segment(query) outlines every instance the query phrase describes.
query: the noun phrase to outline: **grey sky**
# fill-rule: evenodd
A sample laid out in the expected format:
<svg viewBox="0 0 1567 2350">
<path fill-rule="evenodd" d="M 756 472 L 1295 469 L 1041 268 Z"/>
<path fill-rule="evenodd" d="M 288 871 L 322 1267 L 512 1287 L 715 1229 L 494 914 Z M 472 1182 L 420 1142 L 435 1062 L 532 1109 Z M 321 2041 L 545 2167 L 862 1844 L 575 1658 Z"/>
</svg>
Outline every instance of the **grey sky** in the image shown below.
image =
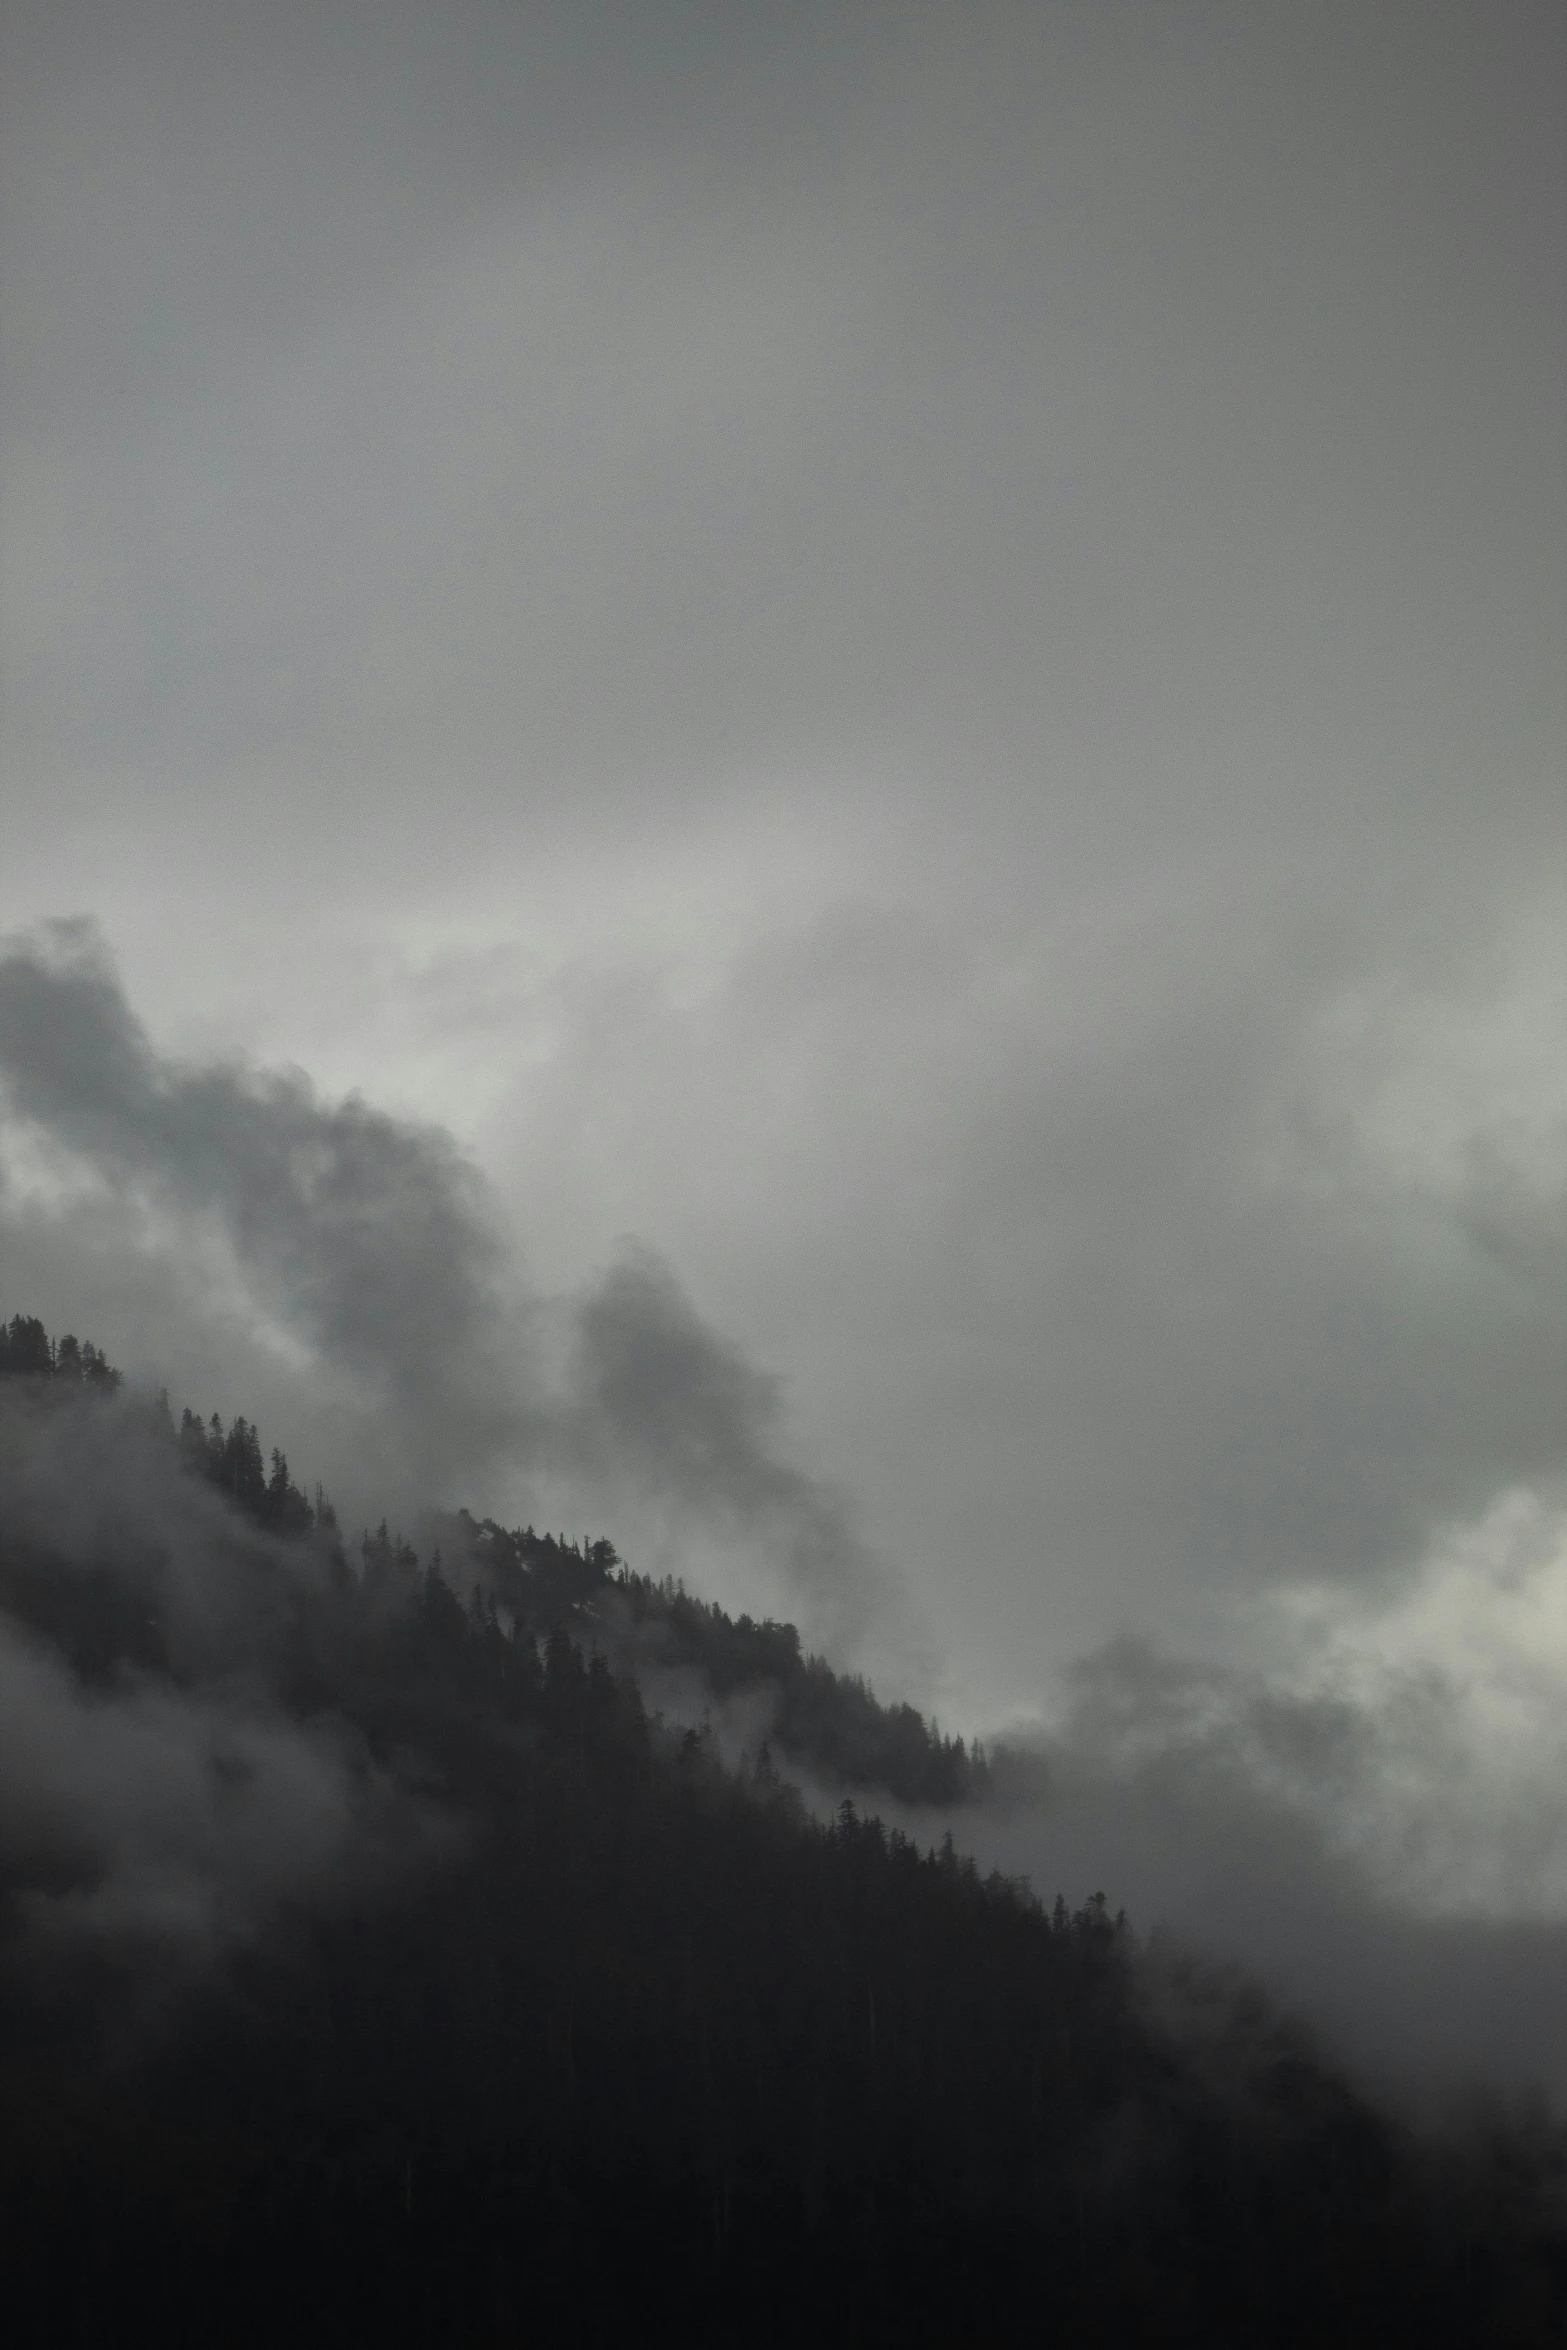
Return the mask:
<svg viewBox="0 0 1567 2350">
<path fill-rule="evenodd" d="M 670 1266 L 700 1321 L 779 1380 L 790 1460 L 903 1575 L 948 1717 L 975 1724 L 1046 1701 L 1073 1657 L 1123 1631 L 1215 1656 L 1279 1648 L 1277 1606 L 1318 1588 L 1391 1610 L 1515 1488 L 1559 1511 L 1567 1410 L 1564 1074 L 1564 81 L 1561 12 L 1546 5 L 639 6 L 6 5 L 0 73 L 0 928 L 94 915 L 157 1049 L 203 1066 L 238 1047 L 407 1119 L 445 1124 L 491 1177 L 535 1295 L 584 1291 L 631 1236 Z M 156 1236 L 12 1166 L 5 1294 L 208 1397 L 255 1301 L 171 1272 Z M 223 1408 L 258 1413 L 308 1476 L 333 1473 L 276 1332 Z"/>
</svg>

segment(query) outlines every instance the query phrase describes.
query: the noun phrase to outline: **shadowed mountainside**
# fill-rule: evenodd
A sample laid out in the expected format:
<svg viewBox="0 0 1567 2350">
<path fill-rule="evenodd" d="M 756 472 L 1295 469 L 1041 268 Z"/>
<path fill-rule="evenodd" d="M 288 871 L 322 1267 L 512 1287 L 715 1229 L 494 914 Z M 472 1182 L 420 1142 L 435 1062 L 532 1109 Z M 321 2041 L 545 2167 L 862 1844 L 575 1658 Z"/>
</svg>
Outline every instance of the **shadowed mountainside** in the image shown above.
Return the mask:
<svg viewBox="0 0 1567 2350">
<path fill-rule="evenodd" d="M 12 1322 L 0 1390 L 0 2271 L 17 2340 L 486 2345 L 522 2341 L 810 2344 L 1556 2342 L 1567 2314 L 1561 2139 L 1543 2123 L 1496 2120 L 1437 2145 L 1380 2114 L 1256 1997 L 1173 1966 L 1157 1972 L 1100 1896 L 1072 1911 L 842 1806 L 830 1824 L 812 1820 L 765 1748 L 741 1771 L 722 1767 L 711 1739 L 651 1716 L 626 1657 L 632 1641 L 706 1675 L 716 1695 L 767 1686 L 779 1750 L 938 1771 L 954 1749 L 801 1654 L 790 1627 L 750 1624 L 620 1570 L 613 1551 L 464 1521 L 450 1572 L 381 1529 L 354 1548 L 243 1420 L 226 1430 L 127 1394 L 103 1358 Z"/>
<path fill-rule="evenodd" d="M 509 1622 L 542 1637 L 563 1621 L 646 1679 L 650 1673 L 693 1672 L 713 1701 L 762 1697 L 766 1740 L 789 1761 L 843 1787 L 879 1791 L 909 1805 L 954 1805 L 977 1799 L 989 1790 L 988 1766 L 981 1746 L 945 1736 L 910 1704 L 881 1705 L 860 1676 L 836 1673 L 822 1656 L 804 1654 L 795 1625 L 729 1614 L 668 1578 L 659 1581 L 629 1571 L 606 1540 L 580 1545 L 528 1528 L 510 1531 L 462 1513 L 452 1525 L 452 1552 L 461 1580 L 472 1574 Z"/>
</svg>

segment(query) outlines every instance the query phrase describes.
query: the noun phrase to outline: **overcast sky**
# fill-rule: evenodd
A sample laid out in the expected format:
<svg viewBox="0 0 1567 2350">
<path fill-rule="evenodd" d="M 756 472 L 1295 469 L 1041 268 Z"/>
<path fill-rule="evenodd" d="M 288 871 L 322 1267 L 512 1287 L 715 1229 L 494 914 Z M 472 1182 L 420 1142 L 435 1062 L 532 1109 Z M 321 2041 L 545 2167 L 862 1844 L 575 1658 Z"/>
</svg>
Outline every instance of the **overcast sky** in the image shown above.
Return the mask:
<svg viewBox="0 0 1567 2350">
<path fill-rule="evenodd" d="M 1564 23 L 1545 3 L 760 5 L 4 0 L 0 196 L 0 930 L 92 916 L 159 1054 L 194 1063 L 239 1051 L 452 1132 L 493 1184 L 533 1296 L 578 1291 L 640 1243 L 732 1350 L 779 1381 L 778 1455 L 832 1492 L 907 1595 L 870 1662 L 918 1652 L 945 1717 L 981 1726 L 1049 1704 L 1067 1664 L 1122 1633 L 1247 1670 L 1362 1638 L 1435 1673 L 1476 1671 L 1475 1621 L 1567 1689 L 1564 698 Z M 257 1412 L 315 1477 L 306 1341 L 264 1332 L 246 1385 L 252 1297 L 200 1298 L 145 1224 L 130 1259 L 86 1246 L 61 1177 L 12 1157 L 2 1304 L 77 1325 L 204 1405 Z M 514 1503 L 499 1467 L 476 1507 Z"/>
</svg>

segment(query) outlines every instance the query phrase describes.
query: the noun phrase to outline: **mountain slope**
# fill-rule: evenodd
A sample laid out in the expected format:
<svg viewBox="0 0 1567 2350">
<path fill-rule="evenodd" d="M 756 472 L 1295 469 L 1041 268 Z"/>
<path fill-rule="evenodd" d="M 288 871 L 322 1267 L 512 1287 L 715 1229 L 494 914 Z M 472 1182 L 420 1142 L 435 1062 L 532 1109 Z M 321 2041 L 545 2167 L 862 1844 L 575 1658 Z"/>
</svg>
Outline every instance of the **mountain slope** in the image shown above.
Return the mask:
<svg viewBox="0 0 1567 2350">
<path fill-rule="evenodd" d="M 0 1381 L 0 2246 L 8 2315 L 18 2340 L 276 2343 L 1381 2343 L 1394 2331 L 1440 2344 L 1555 2341 L 1567 2306 L 1557 2141 L 1504 2129 L 1440 2156 L 1376 2113 L 1256 2000 L 1152 1983 L 1132 1937 L 1096 1898 L 1071 1914 L 843 1807 L 830 1825 L 813 1822 L 767 1757 L 731 1773 L 698 1731 L 666 1731 L 593 1635 L 607 1605 L 734 1675 L 790 1676 L 782 1627 L 747 1627 L 616 1574 L 612 1553 L 478 1531 L 478 1549 L 514 1546 L 466 1596 L 386 1534 L 352 1551 L 249 1430 L 206 1429 L 58 1368 L 58 1350 Z"/>
</svg>

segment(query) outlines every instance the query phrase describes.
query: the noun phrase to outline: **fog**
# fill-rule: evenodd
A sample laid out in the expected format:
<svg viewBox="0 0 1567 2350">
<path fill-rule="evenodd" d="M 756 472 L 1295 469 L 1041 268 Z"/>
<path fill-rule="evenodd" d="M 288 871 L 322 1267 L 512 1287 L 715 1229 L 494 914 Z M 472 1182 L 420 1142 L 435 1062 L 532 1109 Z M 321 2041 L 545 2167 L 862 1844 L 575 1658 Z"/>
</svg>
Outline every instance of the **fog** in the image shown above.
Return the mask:
<svg viewBox="0 0 1567 2350">
<path fill-rule="evenodd" d="M 184 1475 L 171 1449 L 148 1441 L 144 1412 L 132 1398 L 84 1414 L 44 1410 L 16 1381 L 0 1399 L 0 1523 L 7 1611 L 0 1615 L 0 1844 L 13 1911 L 13 1945 L 51 1962 L 84 1948 L 151 1962 L 165 1999 L 183 1973 L 273 1925 L 283 1904 L 306 1897 L 329 1906 L 351 1892 L 394 1885 L 450 1848 L 459 1826 L 373 1763 L 362 1739 L 328 1717 L 303 1722 L 288 1710 L 277 1674 L 292 1582 L 324 1574 L 325 1559 L 271 1541 L 237 1520 L 219 1496 Z M 123 1660 L 97 1672 L 24 1623 L 30 1580 L 41 1574 L 53 1588 L 44 1618 L 87 1623 L 106 1605 L 119 1626 L 156 1623 L 168 1670 L 138 1670 Z"/>
<path fill-rule="evenodd" d="M 1049 1794 L 1006 1849 L 1346 2000 L 1477 2050 L 1505 2011 L 1504 2070 L 1546 2023 L 1523 1989 L 1558 1920 L 1559 1535 L 1567 1408 L 1567 936 L 1562 21 L 1540 5 L 785 7 L 206 7 L 8 1 L 0 10 L 0 926 L 5 927 L 0 1302 L 83 1332 L 199 1410 L 243 1411 L 356 1512 L 452 1506 L 606 1530 L 636 1562 L 780 1613 L 950 1724 L 1038 1749 Z"/>
<path fill-rule="evenodd" d="M 1567 1951 L 1567 1823 L 1562 1812 L 1562 1621 L 1567 1602 L 1567 1512 L 1559 1491 L 1552 1506 L 1510 1494 L 1478 1526 L 1442 1537 L 1396 1597 L 1350 1602 L 1333 1593 L 1293 1594 L 1256 1628 L 1267 1669 L 1224 1668 L 1125 1642 L 1082 1661 L 1062 1720 L 1001 1750 L 999 1793 L 979 1840 L 996 1865 L 1027 1871 L 1041 1891 L 1098 1884 L 1177 1942 L 1253 1972 L 1383 2088 L 1433 2099 L 1478 2080 L 1567 2097 L 1567 2055 L 1556 1988 Z"/>
</svg>

